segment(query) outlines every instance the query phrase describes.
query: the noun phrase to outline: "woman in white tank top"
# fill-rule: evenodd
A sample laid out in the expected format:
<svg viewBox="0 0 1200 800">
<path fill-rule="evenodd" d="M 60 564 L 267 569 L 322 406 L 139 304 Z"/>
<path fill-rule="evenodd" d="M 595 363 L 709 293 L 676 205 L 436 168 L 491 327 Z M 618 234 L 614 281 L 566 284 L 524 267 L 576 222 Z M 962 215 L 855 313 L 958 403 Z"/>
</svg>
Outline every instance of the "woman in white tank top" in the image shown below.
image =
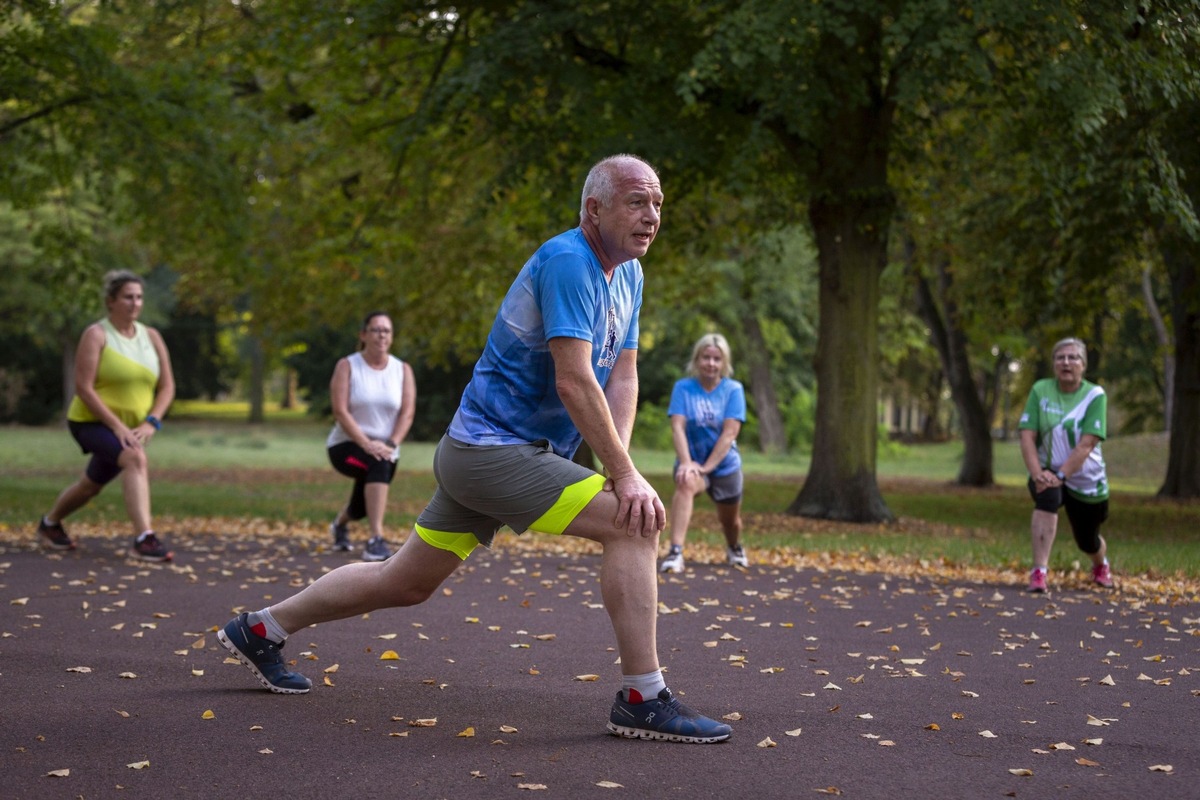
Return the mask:
<svg viewBox="0 0 1200 800">
<path fill-rule="evenodd" d="M 394 477 L 400 444 L 408 434 L 414 418 L 416 389 L 411 366 L 390 354 L 394 333 L 391 318 L 382 312 L 373 312 L 365 318 L 359 334 L 360 351 L 338 360 L 331 380 L 330 393 L 335 422 L 326 442 L 330 461 L 337 471 L 354 479 L 354 485 L 349 502 L 336 516 L 331 526 L 335 550 L 352 551 L 348 533 L 348 523 L 367 518 L 370 537 L 363 551 L 363 560 L 382 561 L 392 554 L 383 537 L 383 523 L 390 483 Z"/>
</svg>

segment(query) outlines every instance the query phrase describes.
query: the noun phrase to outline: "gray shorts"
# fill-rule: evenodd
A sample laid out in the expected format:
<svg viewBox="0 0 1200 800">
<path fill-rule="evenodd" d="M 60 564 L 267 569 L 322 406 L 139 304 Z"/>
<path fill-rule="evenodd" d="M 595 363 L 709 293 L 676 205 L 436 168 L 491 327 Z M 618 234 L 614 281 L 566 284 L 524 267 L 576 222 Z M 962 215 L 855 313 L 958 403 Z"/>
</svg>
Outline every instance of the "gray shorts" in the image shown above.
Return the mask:
<svg viewBox="0 0 1200 800">
<path fill-rule="evenodd" d="M 528 444 L 492 446 L 469 445 L 444 435 L 434 452 L 433 469 L 438 485 L 433 497 L 417 519 L 417 527 L 443 533 L 472 533 L 480 544 L 489 547 L 499 526 L 507 525 L 519 534 L 529 529 L 559 534 L 603 487 L 603 479 L 594 471 L 555 454 L 546 440 Z"/>
<path fill-rule="evenodd" d="M 714 477 L 704 474 L 705 487 L 708 494 L 714 502 L 722 504 L 733 504 L 740 501 L 743 493 L 743 472 L 739 469 L 724 476 Z M 673 473 L 678 473 L 679 463 L 676 462 Z"/>
</svg>

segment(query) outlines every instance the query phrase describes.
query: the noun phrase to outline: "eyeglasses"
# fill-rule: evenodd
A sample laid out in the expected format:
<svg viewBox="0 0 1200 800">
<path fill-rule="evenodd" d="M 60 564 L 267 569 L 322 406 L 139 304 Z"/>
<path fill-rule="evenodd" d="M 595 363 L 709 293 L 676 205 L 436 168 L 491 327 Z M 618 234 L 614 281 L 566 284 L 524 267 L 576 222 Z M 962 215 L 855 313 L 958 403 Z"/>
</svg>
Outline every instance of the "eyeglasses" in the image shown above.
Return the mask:
<svg viewBox="0 0 1200 800">
<path fill-rule="evenodd" d="M 1073 354 L 1058 354 L 1054 356 L 1054 362 L 1080 362 L 1083 360 L 1080 355 L 1071 353 Z"/>
<path fill-rule="evenodd" d="M 394 332 L 389 328 L 373 327 L 367 328 L 367 333 L 374 334 L 383 334 L 390 335 Z"/>
</svg>

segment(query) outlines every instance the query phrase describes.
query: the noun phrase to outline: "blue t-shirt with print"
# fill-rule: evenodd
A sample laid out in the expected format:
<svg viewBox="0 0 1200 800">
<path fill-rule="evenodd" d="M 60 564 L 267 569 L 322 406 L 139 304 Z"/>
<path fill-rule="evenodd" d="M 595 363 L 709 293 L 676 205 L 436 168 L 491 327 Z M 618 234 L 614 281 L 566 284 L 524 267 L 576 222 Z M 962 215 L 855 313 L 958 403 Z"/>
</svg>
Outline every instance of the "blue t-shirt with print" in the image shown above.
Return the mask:
<svg viewBox="0 0 1200 800">
<path fill-rule="evenodd" d="M 686 436 L 690 455 L 695 462 L 703 464 L 712 452 L 719 438 L 726 419 L 735 419 L 744 423 L 746 418 L 746 406 L 744 388 L 740 382 L 724 377 L 711 392 L 707 392 L 696 377 L 689 377 L 677 381 L 674 386 L 668 409 L 668 416 L 681 415 L 686 419 Z M 731 446 L 729 452 L 712 473 L 712 477 L 719 477 L 733 473 L 741 468 L 740 454 L 735 440 Z"/>
<path fill-rule="evenodd" d="M 634 259 L 617 266 L 609 282 L 579 227 L 544 242 L 523 267 L 502 302 L 490 334 L 447 433 L 467 444 L 506 445 L 547 440 L 556 454 L 571 458 L 582 439 L 556 391 L 554 364 L 547 344 L 551 338 L 564 337 L 589 341 L 592 345 L 592 368 L 599 385 L 604 388 L 621 349 L 636 349 L 644 278 L 640 262 Z"/>
</svg>

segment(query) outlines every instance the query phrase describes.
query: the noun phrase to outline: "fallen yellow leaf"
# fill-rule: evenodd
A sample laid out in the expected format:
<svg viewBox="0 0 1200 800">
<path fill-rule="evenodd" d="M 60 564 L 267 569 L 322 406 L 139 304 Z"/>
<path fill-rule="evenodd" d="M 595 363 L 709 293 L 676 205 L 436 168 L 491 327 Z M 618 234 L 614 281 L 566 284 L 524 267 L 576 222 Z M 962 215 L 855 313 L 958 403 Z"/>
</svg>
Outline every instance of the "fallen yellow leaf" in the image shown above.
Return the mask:
<svg viewBox="0 0 1200 800">
<path fill-rule="evenodd" d="M 475 731 L 474 727 L 467 727 L 467 728 L 455 735 L 460 738 L 470 738 L 475 736 Z"/>
<path fill-rule="evenodd" d="M 622 784 L 607 780 L 603 780 L 596 783 L 595 785 L 602 788 L 624 788 Z"/>
<path fill-rule="evenodd" d="M 545 790 L 549 787 L 543 784 L 518 784 L 517 788 L 525 790 Z"/>
<path fill-rule="evenodd" d="M 581 675 L 574 676 L 573 680 L 578 681 L 590 682 L 599 680 L 600 675 L 592 674 L 585 674 Z"/>
<path fill-rule="evenodd" d="M 1033 776 L 1033 771 L 1026 768 L 1016 768 L 1007 770 L 1012 774 L 1018 776 Z"/>
<path fill-rule="evenodd" d="M 70 769 L 60 769 L 56 770 L 53 770 L 45 774 L 48 777 L 68 777 L 70 773 Z"/>
<path fill-rule="evenodd" d="M 211 710 L 205 710 L 202 714 L 202 719 L 208 720 L 215 719 L 215 713 Z"/>
<path fill-rule="evenodd" d="M 769 737 L 767 737 L 761 741 L 757 743 L 757 747 L 764 748 L 770 748 L 778 745 Z"/>
<path fill-rule="evenodd" d="M 143 761 L 137 762 L 127 764 L 126 766 L 131 769 L 140 770 L 146 768 L 150 766 L 150 762 L 147 760 Z"/>
<path fill-rule="evenodd" d="M 1173 770 L 1173 765 L 1153 765 L 1149 767 L 1149 770 L 1158 772 L 1171 773 Z"/>
<path fill-rule="evenodd" d="M 413 720 L 408 723 L 410 727 L 435 727 L 437 724 L 437 718 L 422 718 Z"/>
<path fill-rule="evenodd" d="M 340 665 L 336 663 L 328 667 L 322 671 L 326 674 L 333 674 L 338 672 Z"/>
<path fill-rule="evenodd" d="M 802 732 L 802 728 L 796 728 L 796 729 L 785 731 L 785 735 L 790 736 L 799 736 Z"/>
<path fill-rule="evenodd" d="M 398 660 L 401 658 L 396 651 L 388 649 L 384 651 L 380 656 L 380 660 Z"/>
</svg>

